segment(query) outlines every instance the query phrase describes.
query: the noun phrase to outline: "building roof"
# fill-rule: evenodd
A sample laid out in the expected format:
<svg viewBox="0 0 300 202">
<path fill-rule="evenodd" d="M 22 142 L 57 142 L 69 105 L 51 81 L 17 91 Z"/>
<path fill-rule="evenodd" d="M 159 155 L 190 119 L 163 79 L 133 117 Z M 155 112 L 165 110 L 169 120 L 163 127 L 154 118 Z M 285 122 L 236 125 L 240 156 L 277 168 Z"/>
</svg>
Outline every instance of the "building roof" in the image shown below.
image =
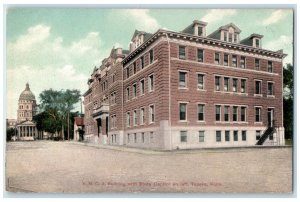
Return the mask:
<svg viewBox="0 0 300 202">
<path fill-rule="evenodd" d="M 144 41 L 148 40 L 152 35 L 153 34 L 149 33 L 143 31 L 135 30 L 135 31 L 132 37 L 131 42 L 137 35 L 142 34 L 144 35 Z"/>
<path fill-rule="evenodd" d="M 27 82 L 25 90 L 20 94 L 19 100 L 23 100 L 30 101 L 35 100 L 35 96 L 31 91 L 28 83 Z"/>
<path fill-rule="evenodd" d="M 78 126 L 84 126 L 84 119 L 81 117 L 75 117 L 74 120 L 75 118 L 74 123 Z"/>
</svg>

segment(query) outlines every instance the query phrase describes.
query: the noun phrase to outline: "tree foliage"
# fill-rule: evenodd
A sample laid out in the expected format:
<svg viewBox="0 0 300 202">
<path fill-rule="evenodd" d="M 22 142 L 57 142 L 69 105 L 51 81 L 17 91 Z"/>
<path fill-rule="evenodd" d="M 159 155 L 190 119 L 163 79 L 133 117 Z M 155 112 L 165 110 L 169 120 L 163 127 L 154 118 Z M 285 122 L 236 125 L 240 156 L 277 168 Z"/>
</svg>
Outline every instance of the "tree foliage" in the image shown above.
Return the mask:
<svg viewBox="0 0 300 202">
<path fill-rule="evenodd" d="M 74 109 L 74 105 L 80 100 L 80 90 L 62 90 L 58 91 L 51 89 L 45 90 L 39 94 L 41 102 L 39 106 L 40 113 L 34 117 L 34 120 L 37 124 L 37 129 L 45 131 L 51 133 L 59 133 L 59 131 L 62 131 L 62 136 L 64 137 L 65 128 L 67 125 L 67 115 Z"/>
<path fill-rule="evenodd" d="M 294 88 L 294 69 L 292 65 L 291 64 L 287 64 L 286 68 L 283 68 L 283 82 L 286 93 L 283 98 L 283 104 L 284 118 L 285 138 L 288 139 L 293 139 L 293 114 Z"/>
</svg>

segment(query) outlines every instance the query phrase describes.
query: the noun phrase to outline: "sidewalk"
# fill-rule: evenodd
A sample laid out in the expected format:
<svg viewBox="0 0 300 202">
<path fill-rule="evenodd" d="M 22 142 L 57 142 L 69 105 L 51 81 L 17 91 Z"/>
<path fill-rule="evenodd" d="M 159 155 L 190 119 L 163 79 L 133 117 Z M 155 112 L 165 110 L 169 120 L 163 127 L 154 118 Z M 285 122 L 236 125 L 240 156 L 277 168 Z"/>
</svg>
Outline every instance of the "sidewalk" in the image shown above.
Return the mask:
<svg viewBox="0 0 300 202">
<path fill-rule="evenodd" d="M 292 146 L 290 145 L 279 146 L 275 145 L 267 146 L 259 146 L 237 147 L 225 147 L 203 148 L 182 149 L 178 150 L 160 150 L 145 148 L 140 148 L 124 146 L 116 145 L 103 145 L 84 142 L 69 141 L 67 143 L 85 146 L 97 148 L 102 149 L 114 150 L 119 151 L 134 153 L 147 154 L 152 154 L 150 155 L 157 154 L 155 155 L 169 154 L 171 153 L 176 154 L 197 153 L 203 153 L 201 152 L 209 153 L 230 152 L 243 152 L 255 149 L 274 149 L 291 148 L 292 150 Z"/>
</svg>

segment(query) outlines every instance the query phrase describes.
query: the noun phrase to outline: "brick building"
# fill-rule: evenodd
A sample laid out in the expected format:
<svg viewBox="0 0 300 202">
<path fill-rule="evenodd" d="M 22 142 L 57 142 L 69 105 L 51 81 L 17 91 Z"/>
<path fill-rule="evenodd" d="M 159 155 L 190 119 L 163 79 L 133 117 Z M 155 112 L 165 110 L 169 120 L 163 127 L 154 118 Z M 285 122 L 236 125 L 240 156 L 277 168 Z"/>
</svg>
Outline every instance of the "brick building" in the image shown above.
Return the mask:
<svg viewBox="0 0 300 202">
<path fill-rule="evenodd" d="M 85 118 L 85 140 L 96 143 L 124 145 L 135 147 L 150 148 L 170 150 L 175 149 L 213 147 L 251 146 L 256 144 L 273 145 L 284 145 L 283 113 L 282 108 L 283 72 L 282 61 L 286 55 L 280 50 L 276 52 L 262 49 L 262 35 L 252 34 L 245 39 L 240 40 L 240 29 L 232 23 L 223 26 L 207 36 L 206 31 L 207 22 L 195 21 L 181 32 L 160 29 L 153 34 L 137 31 L 133 35 L 128 51 L 113 48 L 109 57 L 103 60 L 101 66 L 95 68 L 88 82 L 89 90 L 84 94 Z"/>
</svg>

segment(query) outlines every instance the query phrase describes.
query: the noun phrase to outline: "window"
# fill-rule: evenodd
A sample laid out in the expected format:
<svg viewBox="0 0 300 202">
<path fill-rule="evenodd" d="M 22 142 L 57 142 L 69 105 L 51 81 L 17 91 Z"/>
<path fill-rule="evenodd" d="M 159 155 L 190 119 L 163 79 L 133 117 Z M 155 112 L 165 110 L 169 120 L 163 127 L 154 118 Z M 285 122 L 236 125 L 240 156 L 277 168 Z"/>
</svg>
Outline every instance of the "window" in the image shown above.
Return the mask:
<svg viewBox="0 0 300 202">
<path fill-rule="evenodd" d="M 128 101 L 130 98 L 130 90 L 128 86 L 126 89 L 126 91 L 127 97 L 126 95 Z"/>
<path fill-rule="evenodd" d="M 187 131 L 180 131 L 180 141 L 183 142 L 187 142 Z"/>
<path fill-rule="evenodd" d="M 224 61 L 223 65 L 226 66 L 228 66 L 229 55 L 228 54 L 224 54 Z"/>
<path fill-rule="evenodd" d="M 112 77 L 112 83 L 116 82 L 115 81 L 115 74 L 113 74 Z"/>
<path fill-rule="evenodd" d="M 261 135 L 261 131 L 260 130 L 256 130 L 256 140 L 259 140 Z"/>
<path fill-rule="evenodd" d="M 227 35 L 229 33 L 225 32 L 224 33 L 224 41 L 227 41 L 228 40 Z"/>
<path fill-rule="evenodd" d="M 238 141 L 238 131 L 233 131 L 234 137 L 234 141 Z"/>
<path fill-rule="evenodd" d="M 261 122 L 261 108 L 259 107 L 255 107 L 255 122 Z"/>
<path fill-rule="evenodd" d="M 215 57 L 214 62 L 216 64 L 220 64 L 220 53 L 215 53 Z"/>
<path fill-rule="evenodd" d="M 144 95 L 144 80 L 141 80 L 140 83 L 140 95 Z"/>
<path fill-rule="evenodd" d="M 154 75 L 150 75 L 148 78 L 148 91 L 151 92 L 154 90 Z"/>
<path fill-rule="evenodd" d="M 255 82 L 255 94 L 261 94 L 261 81 L 257 80 Z"/>
<path fill-rule="evenodd" d="M 215 76 L 215 89 L 216 91 L 220 91 L 220 77 L 219 76 Z"/>
<path fill-rule="evenodd" d="M 187 104 L 185 103 L 180 103 L 179 106 L 180 114 L 179 112 L 180 120 L 181 121 L 186 121 L 187 116 L 186 118 Z"/>
<path fill-rule="evenodd" d="M 230 131 L 225 131 L 225 141 L 230 141 Z"/>
<path fill-rule="evenodd" d="M 228 77 L 224 77 L 224 91 L 229 91 L 229 78 Z"/>
<path fill-rule="evenodd" d="M 237 67 L 237 56 L 236 55 L 232 55 L 232 65 L 233 67 Z"/>
<path fill-rule="evenodd" d="M 129 78 L 130 75 L 129 66 L 126 70 L 126 76 L 127 74 L 126 78 Z"/>
<path fill-rule="evenodd" d="M 127 127 L 130 127 L 130 112 L 127 112 L 127 118 L 126 116 L 127 123 Z"/>
<path fill-rule="evenodd" d="M 198 27 L 198 36 L 203 36 L 203 27 Z"/>
<path fill-rule="evenodd" d="M 149 108 L 149 123 L 154 123 L 155 119 L 154 105 L 150 105 Z"/>
<path fill-rule="evenodd" d="M 203 61 L 204 54 L 204 50 L 202 49 L 197 49 L 197 56 L 198 62 L 203 62 L 204 60 Z"/>
<path fill-rule="evenodd" d="M 185 53 L 185 47 L 183 46 L 179 46 L 179 59 L 185 59 L 186 58 Z"/>
<path fill-rule="evenodd" d="M 204 131 L 199 131 L 199 142 L 204 142 L 204 135 L 205 137 Z"/>
<path fill-rule="evenodd" d="M 238 80 L 238 79 L 233 78 L 232 81 L 233 81 L 232 88 L 233 92 L 237 92 Z"/>
<path fill-rule="evenodd" d="M 133 84 L 133 97 L 134 99 L 137 95 L 137 85 L 135 84 Z"/>
<path fill-rule="evenodd" d="M 127 142 L 130 143 L 130 134 L 127 134 Z"/>
<path fill-rule="evenodd" d="M 260 60 L 259 59 L 255 59 L 255 68 L 256 70 L 260 70 Z"/>
<path fill-rule="evenodd" d="M 246 93 L 246 80 L 245 79 L 241 79 L 241 93 Z"/>
<path fill-rule="evenodd" d="M 136 62 L 134 62 L 133 65 L 133 74 L 136 74 Z"/>
<path fill-rule="evenodd" d="M 241 56 L 240 65 L 241 68 L 245 69 L 246 58 L 243 56 Z"/>
<path fill-rule="evenodd" d="M 229 42 L 232 42 L 232 37 L 233 39 L 232 33 L 229 33 Z"/>
<path fill-rule="evenodd" d="M 144 108 L 141 108 L 140 111 L 140 124 L 143 125 L 145 121 L 144 114 Z"/>
<path fill-rule="evenodd" d="M 204 104 L 198 104 L 198 121 L 204 121 Z"/>
<path fill-rule="evenodd" d="M 242 141 L 246 141 L 246 135 L 247 137 L 246 132 L 246 131 L 242 131 Z"/>
<path fill-rule="evenodd" d="M 241 107 L 241 121 L 244 122 L 246 121 L 246 107 Z"/>
<path fill-rule="evenodd" d="M 149 51 L 149 54 L 150 64 L 152 64 L 154 59 L 153 50 L 153 49 Z"/>
<path fill-rule="evenodd" d="M 197 88 L 200 89 L 204 89 L 204 75 L 202 74 L 197 74 L 197 81 L 198 79 Z"/>
<path fill-rule="evenodd" d="M 269 140 L 273 140 L 273 134 L 272 132 L 269 136 Z"/>
<path fill-rule="evenodd" d="M 137 124 L 137 111 L 135 109 L 133 115 L 134 126 L 138 125 Z"/>
<path fill-rule="evenodd" d="M 221 131 L 216 131 L 216 142 L 221 142 Z"/>
<path fill-rule="evenodd" d="M 229 111 L 230 107 L 228 106 L 224 106 L 224 121 L 228 122 L 229 120 Z"/>
<path fill-rule="evenodd" d="M 255 47 L 259 48 L 260 46 L 259 41 L 260 43 L 259 39 L 255 39 Z"/>
<path fill-rule="evenodd" d="M 273 71 L 273 66 L 272 61 L 268 61 L 268 72 L 272 73 Z"/>
<path fill-rule="evenodd" d="M 142 131 L 141 135 L 142 143 L 146 142 L 145 141 L 144 131 L 143 133 Z"/>
<path fill-rule="evenodd" d="M 271 82 L 269 82 L 267 83 L 268 87 L 268 94 L 266 94 L 270 96 L 274 95 L 273 88 L 274 84 Z"/>
<path fill-rule="evenodd" d="M 138 134 L 134 133 L 134 142 L 137 143 L 137 135 Z"/>
<path fill-rule="evenodd" d="M 144 57 L 143 55 L 140 59 L 140 68 L 143 69 L 144 67 Z"/>
<path fill-rule="evenodd" d="M 187 76 L 187 72 L 179 72 L 179 87 L 182 88 L 186 88 L 187 86 L 186 78 Z"/>
<path fill-rule="evenodd" d="M 235 35 L 234 33 L 234 43 L 237 43 L 237 38 L 238 38 L 236 33 Z"/>
<path fill-rule="evenodd" d="M 233 108 L 233 121 L 238 121 L 238 108 L 239 107 L 235 106 Z"/>
<path fill-rule="evenodd" d="M 216 105 L 215 108 L 215 120 L 217 121 L 221 121 L 221 106 L 220 105 Z"/>
</svg>

